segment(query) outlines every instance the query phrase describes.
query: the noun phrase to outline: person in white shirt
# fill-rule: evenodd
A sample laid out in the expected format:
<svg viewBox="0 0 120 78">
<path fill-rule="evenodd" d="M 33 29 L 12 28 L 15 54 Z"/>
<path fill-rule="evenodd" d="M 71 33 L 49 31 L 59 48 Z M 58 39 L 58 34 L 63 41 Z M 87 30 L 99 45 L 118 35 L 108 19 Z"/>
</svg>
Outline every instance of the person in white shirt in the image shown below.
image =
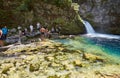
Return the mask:
<svg viewBox="0 0 120 78">
<path fill-rule="evenodd" d="M 30 32 L 33 32 L 33 25 L 30 25 Z"/>
<path fill-rule="evenodd" d="M 20 30 L 21 28 L 21 26 L 17 26 L 19 27 L 16 29 Z"/>
<path fill-rule="evenodd" d="M 41 27 L 40 23 L 38 21 L 37 26 L 38 31 Z"/>
</svg>

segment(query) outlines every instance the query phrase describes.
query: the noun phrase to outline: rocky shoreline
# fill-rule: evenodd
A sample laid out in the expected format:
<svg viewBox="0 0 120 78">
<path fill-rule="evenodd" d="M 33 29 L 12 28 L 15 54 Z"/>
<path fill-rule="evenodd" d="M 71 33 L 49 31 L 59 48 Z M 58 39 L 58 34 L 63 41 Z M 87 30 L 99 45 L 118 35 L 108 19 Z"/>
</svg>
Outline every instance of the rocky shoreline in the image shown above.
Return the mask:
<svg viewBox="0 0 120 78">
<path fill-rule="evenodd" d="M 52 41 L 53 40 L 45 40 L 47 41 L 39 42 L 41 41 L 31 43 L 29 44 L 24 44 L 16 45 L 3 52 L 0 53 L 0 78 L 119 78 L 120 76 L 120 63 L 115 63 L 113 64 L 108 62 L 108 59 L 103 58 L 99 55 L 89 54 L 91 53 L 86 53 L 82 51 L 78 50 L 71 50 L 67 48 L 68 47 L 60 43 Z"/>
</svg>

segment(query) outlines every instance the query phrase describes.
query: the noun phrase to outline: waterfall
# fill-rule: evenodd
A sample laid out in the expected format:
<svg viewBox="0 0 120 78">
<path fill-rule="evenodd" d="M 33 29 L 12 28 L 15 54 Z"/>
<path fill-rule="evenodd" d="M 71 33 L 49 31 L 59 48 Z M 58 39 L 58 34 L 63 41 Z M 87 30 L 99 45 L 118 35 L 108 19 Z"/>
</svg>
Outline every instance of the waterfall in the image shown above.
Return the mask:
<svg viewBox="0 0 120 78">
<path fill-rule="evenodd" d="M 89 22 L 82 19 L 78 13 L 77 12 L 78 18 L 84 25 L 86 29 L 87 32 L 88 33 L 83 36 L 92 37 L 98 37 L 102 38 L 115 39 L 120 39 L 120 36 L 117 35 L 105 34 L 96 33 L 92 26 Z"/>
<path fill-rule="evenodd" d="M 106 34 L 96 33 L 94 29 L 93 29 L 91 24 L 87 21 L 81 19 L 81 20 L 85 27 L 87 32 L 86 36 L 91 37 L 98 37 L 102 38 L 115 39 L 120 39 L 120 36 L 116 35 Z"/>
<path fill-rule="evenodd" d="M 86 30 L 88 34 L 92 33 L 96 33 L 95 32 L 90 23 L 82 19 L 78 13 L 77 12 L 78 18 L 85 26 Z"/>
<path fill-rule="evenodd" d="M 83 20 L 83 25 L 84 23 L 87 33 L 90 34 L 95 33 L 95 30 L 94 30 L 89 22 Z"/>
</svg>

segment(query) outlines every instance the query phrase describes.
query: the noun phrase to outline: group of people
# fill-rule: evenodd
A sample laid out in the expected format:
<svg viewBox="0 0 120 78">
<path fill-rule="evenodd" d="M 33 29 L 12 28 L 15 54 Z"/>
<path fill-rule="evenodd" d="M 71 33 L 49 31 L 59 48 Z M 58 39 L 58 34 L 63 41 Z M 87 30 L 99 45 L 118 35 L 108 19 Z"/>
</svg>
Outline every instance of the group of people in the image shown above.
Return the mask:
<svg viewBox="0 0 120 78">
<path fill-rule="evenodd" d="M 42 27 L 38 30 L 40 31 L 40 38 L 43 42 L 45 38 L 49 38 L 50 36 L 50 32 L 47 27 Z"/>
<path fill-rule="evenodd" d="M 44 39 L 49 37 L 50 33 L 50 32 L 47 27 L 43 27 L 39 22 L 36 24 L 36 28 L 31 24 L 29 27 L 29 32 L 27 28 L 24 28 L 24 30 L 21 26 L 17 26 L 19 27 L 17 28 L 19 33 L 20 39 L 21 37 L 21 36 L 29 34 L 33 34 L 34 33 L 34 29 L 35 29 L 40 32 L 40 38 L 43 42 Z"/>
<path fill-rule="evenodd" d="M 0 46 L 3 46 L 4 45 L 3 40 L 6 40 L 8 32 L 8 28 L 6 26 L 0 29 Z"/>
<path fill-rule="evenodd" d="M 60 29 L 58 26 L 58 28 L 54 27 L 52 27 L 50 31 L 48 30 L 47 26 L 42 26 L 39 22 L 36 24 L 36 28 L 31 24 L 29 27 L 30 30 L 29 33 L 27 28 L 24 28 L 24 29 L 20 26 L 17 27 L 19 35 L 19 39 L 18 43 L 20 41 L 21 43 L 21 38 L 24 34 L 26 36 L 28 34 L 33 34 L 34 33 L 34 29 L 38 29 L 36 30 L 39 31 L 40 35 L 40 40 L 43 41 L 46 39 L 44 38 L 50 38 L 51 34 L 54 33 L 59 33 Z M 5 26 L 1 28 L 0 31 L 0 46 L 1 46 L 5 45 L 3 44 L 4 40 L 6 40 L 8 32 L 8 28 Z"/>
<path fill-rule="evenodd" d="M 32 24 L 29 26 L 29 31 L 28 28 L 24 28 L 24 29 L 20 26 L 17 27 L 19 34 L 20 35 L 22 35 L 20 36 L 24 35 L 32 33 L 31 34 L 33 33 L 35 28 L 34 27 Z M 38 21 L 37 25 L 36 29 L 37 27 L 37 31 L 41 26 L 39 22 Z"/>
</svg>

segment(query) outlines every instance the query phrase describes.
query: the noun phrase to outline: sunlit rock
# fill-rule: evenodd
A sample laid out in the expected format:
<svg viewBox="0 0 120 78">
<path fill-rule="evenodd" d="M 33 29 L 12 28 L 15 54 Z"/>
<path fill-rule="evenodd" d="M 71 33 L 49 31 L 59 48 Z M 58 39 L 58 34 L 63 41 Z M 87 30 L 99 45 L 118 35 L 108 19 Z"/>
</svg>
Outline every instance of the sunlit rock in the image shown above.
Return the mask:
<svg viewBox="0 0 120 78">
<path fill-rule="evenodd" d="M 82 62 L 80 60 L 76 60 L 73 62 L 75 66 L 82 66 Z"/>
<path fill-rule="evenodd" d="M 54 61 L 54 57 L 53 56 L 49 56 L 44 58 L 49 61 Z"/>
<path fill-rule="evenodd" d="M 100 57 L 89 53 L 85 53 L 84 55 L 84 59 L 88 60 L 92 62 L 96 62 L 98 61 L 101 62 L 105 62 L 103 61 L 105 60 Z"/>
<path fill-rule="evenodd" d="M 7 64 L 2 64 L 1 66 L 2 70 L 1 73 L 6 74 L 7 74 L 7 73 L 10 69 L 10 68 L 14 66 L 14 64 L 13 63 L 9 63 Z"/>
</svg>

